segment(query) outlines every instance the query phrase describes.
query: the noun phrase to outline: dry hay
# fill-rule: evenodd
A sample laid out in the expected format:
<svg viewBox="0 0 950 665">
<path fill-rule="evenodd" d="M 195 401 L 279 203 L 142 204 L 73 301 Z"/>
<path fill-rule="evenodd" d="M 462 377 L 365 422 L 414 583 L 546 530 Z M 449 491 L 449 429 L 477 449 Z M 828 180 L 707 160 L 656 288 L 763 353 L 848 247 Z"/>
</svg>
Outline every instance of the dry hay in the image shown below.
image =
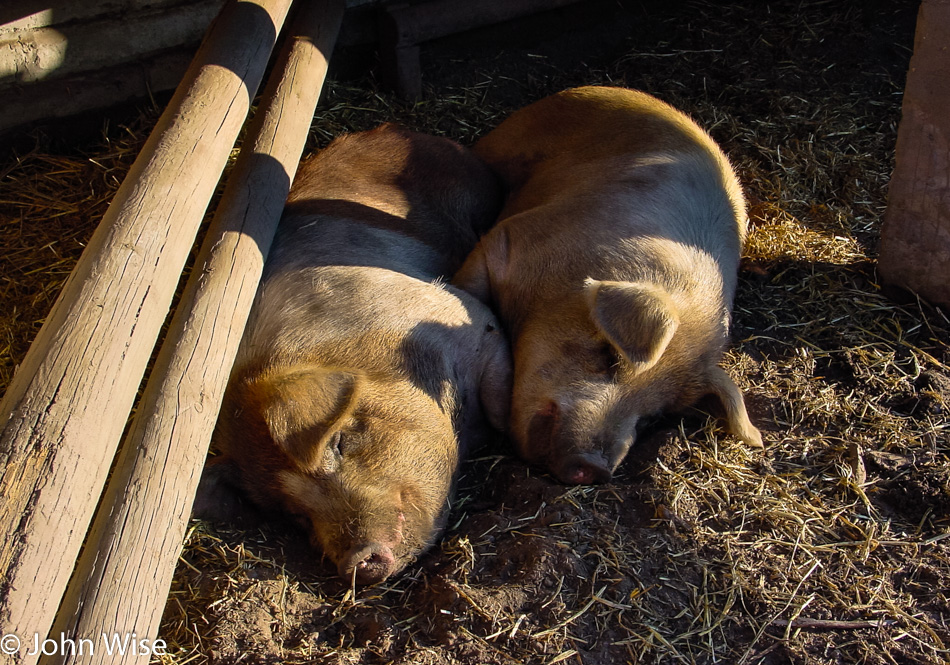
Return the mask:
<svg viewBox="0 0 950 665">
<path fill-rule="evenodd" d="M 881 296 L 874 265 L 917 3 L 853 2 L 787 2 L 758 6 L 655 2 L 559 12 L 563 20 L 538 18 L 425 49 L 427 100 L 415 105 L 400 102 L 367 80 L 332 83 L 313 127 L 311 149 L 337 135 L 391 120 L 470 143 L 513 109 L 552 91 L 580 83 L 615 83 L 645 89 L 689 112 L 719 140 L 737 164 L 751 203 L 752 225 L 736 303 L 734 345 L 723 363 L 746 392 L 753 419 L 764 431 L 766 454 L 743 447 L 702 412 L 662 419 L 643 431 L 637 449 L 608 486 L 568 488 L 511 458 L 504 441 L 466 465 L 451 527 L 440 544 L 396 580 L 357 590 L 338 581 L 291 525 L 250 521 L 241 528 L 192 524 L 160 633 L 172 645 L 166 664 L 217 662 L 486 664 L 491 663 L 803 663 L 936 664 L 950 661 L 950 325 L 945 314 L 922 303 L 899 306 Z M 5 383 L 140 143 L 154 113 L 106 129 L 104 144 L 59 156 L 36 150 L 6 157 L 0 169 L 4 309 L 1 378 Z"/>
</svg>

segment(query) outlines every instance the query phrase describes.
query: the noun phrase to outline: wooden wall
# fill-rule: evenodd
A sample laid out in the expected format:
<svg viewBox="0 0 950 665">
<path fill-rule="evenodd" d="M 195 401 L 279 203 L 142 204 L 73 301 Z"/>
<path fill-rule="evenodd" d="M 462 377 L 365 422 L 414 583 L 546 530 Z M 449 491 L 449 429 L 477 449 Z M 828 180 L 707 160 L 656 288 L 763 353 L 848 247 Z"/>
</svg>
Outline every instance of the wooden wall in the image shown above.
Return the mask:
<svg viewBox="0 0 950 665">
<path fill-rule="evenodd" d="M 88 110 L 102 108 L 176 87 L 195 53 L 203 35 L 224 4 L 224 0 L 0 0 L 0 135 L 32 122 L 64 117 Z M 341 41 L 362 42 L 375 40 L 374 25 L 367 29 L 370 6 L 378 0 L 347 0 L 346 7 L 363 20 L 349 21 L 353 26 Z"/>
<path fill-rule="evenodd" d="M 67 116 L 175 87 L 186 69 L 205 31 L 223 4 L 222 0 L 21 0 L 2 4 L 0 11 L 0 97 L 4 109 L 0 117 L 0 132 L 31 121 Z"/>
</svg>

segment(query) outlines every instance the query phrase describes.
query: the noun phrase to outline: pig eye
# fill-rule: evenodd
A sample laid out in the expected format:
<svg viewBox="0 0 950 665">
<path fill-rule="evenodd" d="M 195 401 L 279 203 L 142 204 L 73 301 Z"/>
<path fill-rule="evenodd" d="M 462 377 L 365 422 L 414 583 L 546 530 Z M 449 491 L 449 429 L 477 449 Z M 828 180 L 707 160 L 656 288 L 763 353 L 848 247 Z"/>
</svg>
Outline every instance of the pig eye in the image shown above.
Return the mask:
<svg viewBox="0 0 950 665">
<path fill-rule="evenodd" d="M 603 374 L 613 374 L 619 364 L 619 356 L 613 345 L 607 341 L 600 345 L 595 354 L 595 372 Z"/>
<path fill-rule="evenodd" d="M 328 442 L 328 447 L 336 457 L 342 457 L 345 451 L 345 446 L 342 434 L 342 432 L 336 431 Z"/>
</svg>

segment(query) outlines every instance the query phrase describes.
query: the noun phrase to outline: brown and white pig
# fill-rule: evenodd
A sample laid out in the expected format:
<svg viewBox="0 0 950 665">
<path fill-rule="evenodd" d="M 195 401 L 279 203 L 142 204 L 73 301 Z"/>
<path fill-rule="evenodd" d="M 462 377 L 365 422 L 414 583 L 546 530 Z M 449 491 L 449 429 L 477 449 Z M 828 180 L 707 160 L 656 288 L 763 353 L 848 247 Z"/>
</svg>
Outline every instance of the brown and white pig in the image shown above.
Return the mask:
<svg viewBox="0 0 950 665">
<path fill-rule="evenodd" d="M 434 541 L 446 520 L 454 478 L 466 449 L 488 432 L 505 428 L 510 400 L 510 357 L 507 344 L 490 310 L 467 293 L 445 283 L 492 223 L 502 203 L 498 178 L 468 150 L 447 139 L 417 134 L 388 124 L 371 131 L 341 137 L 301 165 L 280 222 L 227 389 L 213 442 L 222 455 L 209 469 L 229 479 L 262 508 L 293 513 L 309 529 L 312 542 L 337 566 L 340 576 L 363 584 L 379 582 L 401 569 Z"/>
<path fill-rule="evenodd" d="M 555 94 L 516 112 L 476 144 L 474 151 L 501 175 L 512 191 L 497 225 L 484 237 L 455 278 L 456 283 L 494 306 L 510 337 L 515 364 L 510 431 L 524 459 L 546 466 L 563 483 L 607 482 L 634 442 L 636 425 L 644 416 L 683 409 L 710 392 L 722 401 L 730 430 L 750 445 L 762 446 L 761 435 L 748 418 L 741 391 L 717 364 L 727 340 L 738 266 L 747 220 L 744 196 L 727 158 L 707 134 L 684 114 L 644 92 L 608 87 L 582 87 Z"/>
</svg>

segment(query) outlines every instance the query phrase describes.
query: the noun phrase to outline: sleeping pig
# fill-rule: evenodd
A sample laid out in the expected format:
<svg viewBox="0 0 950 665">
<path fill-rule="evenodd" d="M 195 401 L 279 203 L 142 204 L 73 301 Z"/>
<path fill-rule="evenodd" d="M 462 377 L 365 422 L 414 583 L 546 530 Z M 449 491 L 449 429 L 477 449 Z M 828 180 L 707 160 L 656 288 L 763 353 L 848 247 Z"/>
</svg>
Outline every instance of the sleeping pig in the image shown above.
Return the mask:
<svg viewBox="0 0 950 665">
<path fill-rule="evenodd" d="M 583 87 L 554 94 L 515 113 L 477 143 L 474 151 L 500 174 L 512 192 L 496 227 L 483 238 L 454 281 L 494 307 L 510 336 L 515 364 L 510 430 L 523 458 L 547 467 L 563 483 L 607 482 L 634 442 L 636 425 L 644 416 L 686 408 L 705 394 L 719 396 L 730 430 L 749 445 L 762 446 L 761 435 L 748 418 L 741 392 L 718 364 L 727 339 L 741 247 L 747 222 L 744 198 L 729 161 L 708 135 L 681 112 L 642 92 L 610 87 Z"/>
<path fill-rule="evenodd" d="M 496 217 L 502 198 L 496 176 L 469 151 L 446 139 L 418 134 L 388 124 L 368 132 L 341 137 L 300 166 L 265 268 L 227 389 L 213 442 L 221 454 L 208 470 L 231 481 L 262 508 L 295 514 L 310 532 L 313 543 L 337 566 L 340 576 L 361 584 L 376 583 L 395 573 L 433 542 L 446 520 L 454 477 L 465 450 L 488 432 L 505 428 L 510 400 L 510 359 L 507 344 L 487 306 L 441 280 L 455 271 Z"/>
</svg>

